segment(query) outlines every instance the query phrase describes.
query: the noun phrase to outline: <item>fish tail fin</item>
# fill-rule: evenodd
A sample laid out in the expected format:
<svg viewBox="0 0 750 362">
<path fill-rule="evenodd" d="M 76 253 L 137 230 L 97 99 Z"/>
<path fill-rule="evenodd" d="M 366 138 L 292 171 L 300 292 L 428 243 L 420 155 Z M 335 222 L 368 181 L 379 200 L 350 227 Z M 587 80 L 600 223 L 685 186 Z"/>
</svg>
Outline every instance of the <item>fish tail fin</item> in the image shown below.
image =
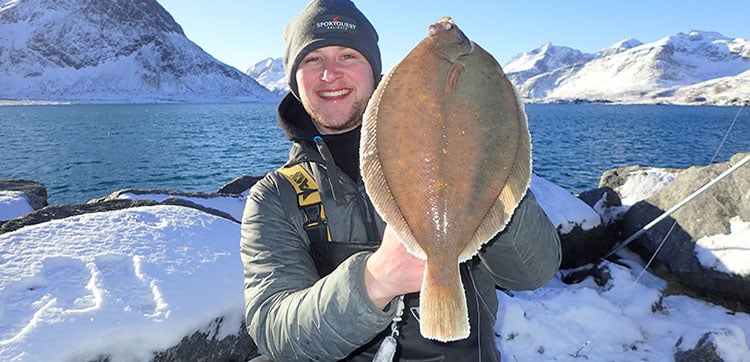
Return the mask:
<svg viewBox="0 0 750 362">
<path fill-rule="evenodd" d="M 420 331 L 423 337 L 444 342 L 468 338 L 470 331 L 467 304 L 464 289 L 459 272 L 458 263 L 453 263 L 451 268 L 445 265 L 432 268 L 429 257 L 425 269 L 425 274 L 420 296 Z"/>
</svg>

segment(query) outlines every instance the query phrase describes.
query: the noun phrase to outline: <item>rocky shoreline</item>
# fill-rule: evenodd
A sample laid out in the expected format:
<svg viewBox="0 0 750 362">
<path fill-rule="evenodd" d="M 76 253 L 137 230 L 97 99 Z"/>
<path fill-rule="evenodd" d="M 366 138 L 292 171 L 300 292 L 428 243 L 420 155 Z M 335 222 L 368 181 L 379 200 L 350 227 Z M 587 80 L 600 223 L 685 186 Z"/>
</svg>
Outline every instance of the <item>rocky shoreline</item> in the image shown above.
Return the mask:
<svg viewBox="0 0 750 362">
<path fill-rule="evenodd" d="M 646 260 L 654 258 L 649 270 L 669 283 L 667 293 L 686 295 L 722 306 L 734 312 L 750 312 L 750 272 L 739 274 L 718 266 L 706 267 L 696 254 L 700 240 L 716 235 L 732 234 L 732 225 L 750 220 L 750 165 L 744 165 L 701 196 L 638 238 L 625 250 L 607 259 L 615 263 L 624 256 Z M 575 220 L 575 216 L 565 217 L 570 208 L 563 207 L 553 212 L 571 222 L 558 224 L 563 250 L 562 274 L 566 283 L 576 283 L 588 277 L 601 281 L 607 278 L 607 270 L 600 261 L 613 247 L 719 174 L 750 154 L 736 154 L 730 161 L 706 166 L 695 166 L 685 169 L 659 169 L 642 166 L 631 166 L 610 170 L 603 174 L 597 189 L 570 196 L 587 205 L 598 219 L 594 223 Z M 105 197 L 74 205 L 47 205 L 47 191 L 43 184 L 28 180 L 0 179 L 0 192 L 22 195 L 34 211 L 6 220 L 0 220 L 0 235 L 49 221 L 85 214 L 154 205 L 175 205 L 193 208 L 238 223 L 242 210 L 231 212 L 210 207 L 199 201 L 220 198 L 243 200 L 248 190 L 260 177 L 242 175 L 214 193 L 188 193 L 172 190 L 138 189 L 119 190 Z M 180 344 L 158 354 L 155 359 L 184 355 L 203 355 L 226 359 L 243 359 L 255 352 L 252 342 L 242 331 L 219 341 L 202 335 L 186 336 Z M 623 194 L 632 195 L 631 180 L 652 180 L 648 190 L 642 190 L 638 201 L 624 198 Z M 710 337 L 703 350 L 711 358 Z M 690 360 L 695 354 L 687 354 L 687 359 L 675 355 L 675 360 Z M 560 204 L 568 205 L 572 201 L 566 200 Z M 552 183 L 543 187 L 558 187 Z M 554 211 L 544 208 L 549 215 Z"/>
<path fill-rule="evenodd" d="M 702 239 L 717 235 L 731 235 L 733 220 L 750 221 L 750 164 L 746 164 L 633 241 L 627 248 L 644 260 L 653 259 L 650 271 L 670 282 L 673 290 L 714 303 L 735 311 L 750 312 L 750 274 L 740 275 L 702 265 L 696 254 L 697 242 Z M 655 177 L 649 175 L 655 168 L 640 166 L 630 166 L 606 171 L 601 177 L 598 189 L 585 192 L 577 196 L 602 215 L 602 226 L 586 231 L 578 228 L 566 234 L 561 234 L 563 249 L 563 268 L 573 269 L 594 265 L 618 243 L 626 239 L 733 165 L 750 156 L 750 152 L 734 155 L 728 162 L 705 166 L 695 166 L 685 169 L 658 169 L 660 173 L 665 172 L 673 177 L 650 190 L 651 195 L 625 208 L 617 190 L 627 187 L 628 179 Z M 613 255 L 610 259 L 616 260 L 617 255 Z"/>
</svg>

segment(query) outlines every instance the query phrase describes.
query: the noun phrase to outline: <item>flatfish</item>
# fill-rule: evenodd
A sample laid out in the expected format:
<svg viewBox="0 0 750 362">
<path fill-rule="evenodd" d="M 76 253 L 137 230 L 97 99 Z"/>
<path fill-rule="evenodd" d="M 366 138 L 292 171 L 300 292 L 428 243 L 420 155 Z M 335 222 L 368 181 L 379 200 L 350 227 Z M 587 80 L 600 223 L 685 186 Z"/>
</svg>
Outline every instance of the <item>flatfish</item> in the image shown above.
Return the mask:
<svg viewBox="0 0 750 362">
<path fill-rule="evenodd" d="M 420 297 L 420 332 L 426 338 L 442 341 L 449 341 L 468 338 L 470 331 L 465 293 L 459 272 L 459 263 L 473 257 L 483 245 L 504 228 L 528 188 L 531 170 L 531 145 L 525 111 L 512 85 L 493 56 L 466 37 L 451 18 L 445 17 L 428 27 L 428 36 L 391 69 L 378 86 L 365 111 L 361 144 L 361 166 L 366 189 L 380 215 L 394 230 L 412 254 L 427 261 Z"/>
</svg>

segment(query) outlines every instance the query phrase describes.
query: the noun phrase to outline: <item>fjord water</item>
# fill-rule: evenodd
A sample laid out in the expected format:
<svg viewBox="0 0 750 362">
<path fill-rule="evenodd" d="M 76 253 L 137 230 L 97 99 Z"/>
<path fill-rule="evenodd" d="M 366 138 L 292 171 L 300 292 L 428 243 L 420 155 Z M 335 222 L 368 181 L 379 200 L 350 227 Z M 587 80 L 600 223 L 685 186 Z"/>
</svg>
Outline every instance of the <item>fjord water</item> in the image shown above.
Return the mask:
<svg viewBox="0 0 750 362">
<path fill-rule="evenodd" d="M 69 203 L 82 203 L 92 198 L 103 197 L 114 191 L 125 188 L 165 188 L 186 191 L 215 191 L 237 176 L 262 174 L 283 164 L 289 151 L 283 133 L 276 124 L 273 104 L 199 105 L 195 104 L 157 105 L 85 105 L 55 106 L 14 106 L 0 107 L 0 178 L 19 178 L 35 180 L 46 185 L 50 204 Z"/>
<path fill-rule="evenodd" d="M 9 106 L 0 107 L 0 178 L 18 178 L 34 180 L 46 184 L 50 204 L 79 203 L 125 188 L 163 188 L 184 191 L 215 191 L 236 177 L 244 175 L 262 175 L 282 165 L 287 159 L 289 144 L 276 122 L 276 104 L 158 104 L 154 105 L 95 105 Z M 714 162 L 726 161 L 737 152 L 750 152 L 750 110 L 737 107 L 661 106 L 582 104 L 532 105 L 526 106 L 533 143 L 534 172 L 575 193 L 596 188 L 602 172 L 612 168 L 636 164 L 661 167 L 683 167 L 708 164 L 719 148 Z"/>
</svg>

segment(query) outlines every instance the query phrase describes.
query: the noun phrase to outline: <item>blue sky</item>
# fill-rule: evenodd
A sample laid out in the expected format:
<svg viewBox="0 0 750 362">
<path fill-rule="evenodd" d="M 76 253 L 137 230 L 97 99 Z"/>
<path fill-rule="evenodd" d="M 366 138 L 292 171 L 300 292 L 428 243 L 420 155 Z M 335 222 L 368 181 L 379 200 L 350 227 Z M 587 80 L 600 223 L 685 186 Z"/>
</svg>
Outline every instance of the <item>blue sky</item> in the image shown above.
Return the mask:
<svg viewBox="0 0 750 362">
<path fill-rule="evenodd" d="M 546 42 L 570 47 L 592 53 L 624 39 L 634 38 L 647 43 L 681 32 L 685 33 L 691 30 L 716 31 L 728 37 L 750 39 L 750 0 L 650 0 L 606 1 L 583 0 L 579 1 L 527 0 L 361 0 L 354 2 L 371 20 L 379 32 L 384 72 L 409 52 L 426 34 L 427 26 L 443 16 L 452 16 L 468 37 L 490 52 L 501 64 L 505 64 L 513 55 L 534 49 Z M 216 58 L 243 71 L 262 59 L 282 56 L 284 47 L 283 32 L 288 20 L 307 4 L 309 0 L 214 0 L 210 2 L 190 0 L 158 0 L 183 28 L 188 37 Z"/>
</svg>

